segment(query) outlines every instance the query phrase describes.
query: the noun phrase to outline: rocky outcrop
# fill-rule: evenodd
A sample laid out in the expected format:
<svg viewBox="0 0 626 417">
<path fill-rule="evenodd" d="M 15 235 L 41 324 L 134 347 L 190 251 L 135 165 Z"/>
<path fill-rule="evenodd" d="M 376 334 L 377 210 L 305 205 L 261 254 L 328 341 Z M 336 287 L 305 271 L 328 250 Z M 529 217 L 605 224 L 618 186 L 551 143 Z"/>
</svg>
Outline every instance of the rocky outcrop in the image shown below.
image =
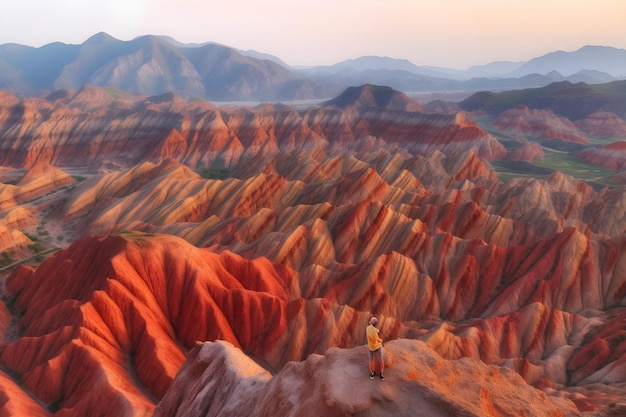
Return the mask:
<svg viewBox="0 0 626 417">
<path fill-rule="evenodd" d="M 578 143 L 589 143 L 587 136 L 571 121 L 564 117 L 558 116 L 549 110 L 531 109 L 525 106 L 518 106 L 502 112 L 493 122 L 493 125 L 501 129 L 514 131 L 540 139 L 561 139 L 567 141 Z"/>
<path fill-rule="evenodd" d="M 597 166 L 601 166 L 616 171 L 623 171 L 626 167 L 626 142 L 622 141 L 617 141 L 598 148 L 589 148 L 576 153 L 576 156 L 589 163 Z"/>
<path fill-rule="evenodd" d="M 386 381 L 370 380 L 367 376 L 367 355 L 365 345 L 350 350 L 332 349 L 322 355 L 312 355 L 303 362 L 291 364 L 273 375 L 226 342 L 205 343 L 194 348 L 168 391 L 154 413 L 154 417 L 169 416 L 265 416 L 269 415 L 330 416 L 352 415 L 357 416 L 386 416 L 391 413 L 398 416 L 412 416 L 420 412 L 435 417 L 455 415 L 472 416 L 517 416 L 522 409 L 526 416 L 576 416 L 575 407 L 567 401 L 549 397 L 525 384 L 516 373 L 470 360 L 447 361 L 419 341 L 398 340 L 385 344 Z"/>
<path fill-rule="evenodd" d="M 626 137 L 626 121 L 613 113 L 602 110 L 597 110 L 585 118 L 576 122 L 576 126 L 578 127 L 589 136 L 600 137 L 621 138 Z"/>
</svg>

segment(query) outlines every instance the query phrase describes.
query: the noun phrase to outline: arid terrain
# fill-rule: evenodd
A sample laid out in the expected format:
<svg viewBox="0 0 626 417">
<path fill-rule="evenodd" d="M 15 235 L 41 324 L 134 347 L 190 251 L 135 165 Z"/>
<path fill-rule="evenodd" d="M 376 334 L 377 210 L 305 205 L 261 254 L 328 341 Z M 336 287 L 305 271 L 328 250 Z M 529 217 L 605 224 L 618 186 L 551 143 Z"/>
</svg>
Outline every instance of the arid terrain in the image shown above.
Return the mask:
<svg viewBox="0 0 626 417">
<path fill-rule="evenodd" d="M 0 416 L 89 416 L 390 415 L 415 415 L 414 409 L 435 416 L 527 416 L 614 416 L 626 414 L 626 190 L 624 184 L 626 113 L 591 108 L 578 118 L 519 103 L 493 112 L 475 97 L 464 103 L 424 103 L 384 86 L 366 85 L 346 90 L 334 99 L 303 109 L 283 104 L 220 107 L 204 100 L 184 100 L 172 94 L 133 97 L 90 86 L 27 99 L 0 92 L 0 228 L 2 296 L 0 316 Z M 377 315 L 386 353 L 386 381 L 369 381 L 364 330 L 371 315 Z"/>
</svg>

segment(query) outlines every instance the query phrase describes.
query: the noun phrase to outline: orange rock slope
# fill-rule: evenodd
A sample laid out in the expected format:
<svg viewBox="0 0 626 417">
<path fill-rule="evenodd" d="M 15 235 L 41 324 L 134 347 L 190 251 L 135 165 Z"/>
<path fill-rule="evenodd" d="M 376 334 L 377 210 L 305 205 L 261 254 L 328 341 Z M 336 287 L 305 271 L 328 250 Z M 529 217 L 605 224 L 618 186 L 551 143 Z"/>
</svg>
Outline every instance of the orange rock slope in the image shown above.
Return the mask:
<svg viewBox="0 0 626 417">
<path fill-rule="evenodd" d="M 134 160 L 129 150 L 126 160 L 107 152 L 117 146 L 107 140 L 93 143 L 101 170 L 55 197 L 57 202 L 38 215 L 49 224 L 68 224 L 80 238 L 35 268 L 22 266 L 6 277 L 0 320 L 4 331 L 0 351 L 1 377 L 11 381 L 0 386 L 0 396 L 13 416 L 30 409 L 34 415 L 87 416 L 149 416 L 164 397 L 169 407 L 199 385 L 193 378 L 172 382 L 197 341 L 225 340 L 281 379 L 295 367 L 289 361 L 312 361 L 330 348 L 363 348 L 365 326 L 371 314 L 378 314 L 383 339 L 418 339 L 430 346 L 404 353 L 404 341 L 395 342 L 396 354 L 432 358 L 428 363 L 462 374 L 458 387 L 469 385 L 469 375 L 485 375 L 487 367 L 472 360 L 514 371 L 544 394 L 524 385 L 519 395 L 583 413 L 599 412 L 624 398 L 626 337 L 621 332 L 626 316 L 626 275 L 623 208 L 626 194 L 622 188 L 595 190 L 588 184 L 557 172 L 543 180 L 519 178 L 502 184 L 485 160 L 499 153 L 499 146 L 462 115 L 432 116 L 391 110 L 327 107 L 300 112 L 290 107 L 272 106 L 228 111 L 177 102 L 172 96 L 102 104 L 111 112 L 125 112 L 124 123 L 142 123 L 150 127 L 173 120 L 190 129 L 163 130 L 170 159 L 156 146 L 150 147 L 148 160 L 124 169 L 113 169 Z M 436 387 L 424 398 L 423 407 L 450 407 L 475 415 L 482 412 L 505 416 L 494 384 L 456 404 Z M 190 168 L 220 159 L 217 172 L 195 172 Z M 501 369 L 502 384 L 520 385 L 521 378 Z M 63 102 L 71 95 L 60 94 L 60 108 L 67 112 L 82 112 Z M 208 131 L 189 128 L 200 119 L 212 126 Z M 397 389 L 415 390 L 415 383 L 404 381 Z M 28 117 L 43 119 L 51 112 L 30 113 Z M 485 401 L 476 410 L 470 406 L 477 398 Z M 215 353 L 216 361 L 224 362 L 224 354 Z"/>
<path fill-rule="evenodd" d="M 314 160 L 292 154 L 263 158 L 232 170 L 239 178 L 205 180 L 174 161 L 138 166 L 128 171 L 97 176 L 80 184 L 54 216 L 77 222 L 88 233 L 121 234 L 109 237 L 85 237 L 35 269 L 21 268 L 8 279 L 7 290 L 16 297 L 11 305 L 19 314 L 16 337 L 3 344 L 0 359 L 4 366 L 20 376 L 25 388 L 49 407 L 69 415 L 92 412 L 98 415 L 149 412 L 164 394 L 195 341 L 225 339 L 274 370 L 334 346 L 348 348 L 365 343 L 363 330 L 371 313 L 379 315 L 384 339 L 420 338 L 448 360 L 468 357 L 514 369 L 528 381 L 552 394 L 569 398 L 582 410 L 597 410 L 623 394 L 611 385 L 626 378 L 620 363 L 626 341 L 607 329 L 624 319 L 623 243 L 615 229 L 624 192 L 616 190 L 596 192 L 582 182 L 558 173 L 544 180 L 520 180 L 502 184 L 474 154 L 412 156 L 364 146 L 362 151 L 327 155 L 319 149 Z M 98 400 L 111 407 L 90 412 Z M 97 400 L 85 387 L 99 386 Z M 610 347 L 599 355 L 598 346 Z M 123 232 L 134 229 L 148 234 Z"/>
<path fill-rule="evenodd" d="M 59 415 L 136 415 L 150 411 L 164 395 L 185 358 L 186 351 L 199 340 L 225 340 L 276 370 L 293 360 L 304 360 L 309 353 L 322 353 L 332 346 L 346 347 L 363 345 L 368 312 L 358 308 L 360 303 L 374 304 L 385 293 L 394 307 L 424 303 L 424 299 L 407 300 L 410 281 L 399 289 L 364 278 L 361 300 L 338 301 L 336 297 L 306 296 L 304 285 L 312 285 L 302 274 L 260 258 L 250 261 L 228 252 L 220 254 L 196 248 L 172 236 L 127 236 L 81 240 L 34 271 L 22 268 L 8 280 L 8 291 L 17 294 L 14 307 L 22 314 L 17 325 L 18 337 L 4 344 L 0 356 L 3 365 L 20 376 L 25 389 Z M 555 348 L 568 349 L 568 338 L 580 336 L 575 326 L 590 326 L 583 318 L 566 315 L 566 320 L 533 320 L 533 310 L 521 317 L 514 315 L 478 321 L 455 330 L 449 325 L 431 327 L 432 318 L 425 322 L 425 313 L 404 308 L 406 317 L 396 317 L 380 305 L 381 331 L 387 339 L 420 337 L 446 357 L 457 359 L 466 356 L 497 363 L 506 355 L 525 360 L 568 361 L 568 352 L 549 353 Z M 326 285 L 328 293 L 342 288 L 345 279 L 330 279 Z M 539 375 L 546 379 L 565 378 L 564 370 L 553 375 Z M 507 334 L 496 332 L 498 320 Z M 540 363 L 535 361 L 535 374 L 542 372 Z M 495 348 L 495 358 L 485 357 Z M 520 371 L 515 363 L 506 367 Z M 532 342 L 549 336 L 546 342 Z M 381 293 L 374 291 L 382 284 Z M 61 275 L 66 279 L 59 285 Z"/>
<path fill-rule="evenodd" d="M 48 206 L 47 200 L 52 198 L 53 194 L 61 192 L 68 187 L 76 183 L 75 179 L 63 171 L 51 166 L 45 162 L 39 162 L 25 172 L 21 170 L 12 170 L 0 171 L 0 223 L 0 250 L 3 254 L 2 260 L 3 266 L 20 256 L 25 256 L 32 253 L 33 246 L 36 242 L 31 239 L 39 225 L 38 213 L 39 209 L 34 208 L 38 203 L 42 206 Z"/>
</svg>

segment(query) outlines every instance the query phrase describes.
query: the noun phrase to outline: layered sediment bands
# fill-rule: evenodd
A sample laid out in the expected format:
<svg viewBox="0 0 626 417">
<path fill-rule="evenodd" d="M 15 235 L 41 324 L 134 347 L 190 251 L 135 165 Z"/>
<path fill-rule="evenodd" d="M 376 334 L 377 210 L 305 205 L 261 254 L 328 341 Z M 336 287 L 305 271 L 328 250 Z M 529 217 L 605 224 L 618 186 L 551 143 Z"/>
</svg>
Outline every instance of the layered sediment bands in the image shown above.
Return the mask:
<svg viewBox="0 0 626 417">
<path fill-rule="evenodd" d="M 547 379 L 556 384 L 569 382 L 565 368 L 573 353 L 588 346 L 581 336 L 600 321 L 552 309 L 538 303 L 529 303 L 514 313 L 473 320 L 457 325 L 447 322 L 437 324 L 436 318 L 447 315 L 439 306 L 447 303 L 448 294 L 467 292 L 468 286 L 438 291 L 441 278 L 433 279 L 418 272 L 414 260 L 394 253 L 357 266 L 332 271 L 306 267 L 300 272 L 260 258 L 250 261 L 228 251 L 218 254 L 192 246 L 173 236 L 128 235 L 117 237 L 82 239 L 35 270 L 23 268 L 14 273 L 7 283 L 7 289 L 16 296 L 14 303 L 20 314 L 18 339 L 3 345 L 0 354 L 1 364 L 20 376 L 26 388 L 47 405 L 68 414 L 127 415 L 150 410 L 164 394 L 185 357 L 186 350 L 198 341 L 223 339 L 278 370 L 291 360 L 302 360 L 312 353 L 322 353 L 332 346 L 350 347 L 364 344 L 363 328 L 369 317 L 368 309 L 375 309 L 381 318 L 380 328 L 386 339 L 421 338 L 448 359 L 471 357 L 513 368 L 532 383 Z M 520 366 L 518 360 L 532 362 L 531 370 Z"/>
<path fill-rule="evenodd" d="M 501 129 L 509 130 L 513 130 L 542 139 L 561 139 L 567 141 L 579 143 L 589 143 L 587 136 L 578 128 L 576 124 L 568 119 L 555 114 L 550 110 L 529 109 L 528 107 L 521 105 L 514 108 L 504 111 L 493 121 L 493 125 Z"/>
<path fill-rule="evenodd" d="M 103 320 L 114 336 L 104 350 L 117 364 L 129 362 L 153 397 L 138 401 L 132 388 L 107 387 L 106 392 L 122 392 L 127 401 L 145 408 L 159 399 L 194 341 L 224 339 L 275 369 L 332 347 L 353 347 L 364 343 L 363 331 L 370 313 L 379 315 L 384 339 L 420 338 L 449 360 L 470 357 L 512 368 L 531 383 L 555 389 L 584 407 L 598 408 L 622 394 L 596 387 L 584 394 L 585 381 L 600 381 L 605 368 L 612 378 L 623 378 L 618 356 L 607 355 L 583 369 L 578 364 L 597 346 L 623 343 L 600 332 L 611 316 L 620 317 L 626 294 L 624 244 L 619 228 L 623 189 L 595 191 L 587 184 L 557 172 L 545 180 L 525 179 L 499 183 L 491 169 L 472 153 L 412 155 L 399 146 L 376 150 L 374 138 L 366 138 L 353 145 L 265 155 L 233 167 L 234 178 L 204 179 L 177 162 L 145 163 L 125 172 L 104 174 L 78 184 L 63 209 L 64 220 L 76 220 L 85 233 L 120 233 L 125 230 L 179 235 L 204 251 L 172 237 L 150 236 L 84 239 L 32 272 L 21 270 L 8 285 L 24 312 L 20 326 L 59 308 L 86 312 L 88 303 L 102 304 L 101 297 L 126 307 L 107 308 L 119 317 L 138 317 L 140 331 L 126 318 L 123 325 L 108 319 L 72 319 L 61 327 L 80 328 Z M 37 363 L 17 357 L 40 337 L 51 338 L 56 346 L 77 345 L 82 332 L 47 328 L 4 347 L 4 363 Z M 82 288 L 81 293 L 53 303 L 29 291 L 66 276 L 71 264 L 99 265 L 99 270 L 78 272 L 62 282 Z M 41 372 L 20 367 L 30 390 L 42 379 Z M 89 254 L 80 252 L 106 243 L 116 242 L 115 250 L 93 249 Z M 114 294 L 131 292 L 134 308 Z M 146 344 L 168 354 L 138 353 Z M 167 377 L 156 378 L 147 370 L 165 368 Z M 564 389 L 578 382 L 581 387 Z"/>
<path fill-rule="evenodd" d="M 576 126 L 578 127 L 589 136 L 621 138 L 626 137 L 626 121 L 613 113 L 601 110 L 597 110 L 583 119 L 576 121 Z"/>
<path fill-rule="evenodd" d="M 0 184 L 0 208 L 6 210 L 34 199 L 44 196 L 52 191 L 74 184 L 77 181 L 68 174 L 61 170 L 51 166 L 45 162 L 40 162 L 31 167 L 19 180 L 16 184 Z"/>
<path fill-rule="evenodd" d="M 86 87 L 74 95 L 57 94 L 45 99 L 27 99 L 18 101 L 7 95 L 0 104 L 0 165 L 29 167 L 39 160 L 58 166 L 80 166 L 107 165 L 130 166 L 146 160 L 157 163 L 171 157 L 193 168 L 212 165 L 235 166 L 243 155 L 261 155 L 294 148 L 307 149 L 320 144 L 349 142 L 369 136 L 381 137 L 388 143 L 397 143 L 411 152 L 421 152 L 436 149 L 447 153 L 472 150 L 487 160 L 502 158 L 507 152 L 497 140 L 463 117 L 430 115 L 400 110 L 377 108 L 358 111 L 353 108 L 315 107 L 303 112 L 284 105 L 265 105 L 252 109 L 217 109 L 209 103 L 186 103 L 173 96 L 113 98 L 107 93 L 92 87 Z"/>
<path fill-rule="evenodd" d="M 622 141 L 618 141 L 598 148 L 590 148 L 576 153 L 576 156 L 593 165 L 600 166 L 617 171 L 622 171 L 626 169 L 626 142 Z"/>
<path fill-rule="evenodd" d="M 509 160 L 532 161 L 543 160 L 545 155 L 543 150 L 540 144 L 536 142 L 531 142 L 521 137 L 516 139 L 517 142 L 519 142 L 520 146 L 509 154 L 506 159 Z"/>
<path fill-rule="evenodd" d="M 77 182 L 74 178 L 61 170 L 43 162 L 36 164 L 24 173 L 18 172 L 19 175 L 12 174 L 10 179 L 3 179 L 3 183 L 0 183 L 0 252 L 2 252 L 2 261 L 5 265 L 12 262 L 18 256 L 32 253 L 29 247 L 35 243 L 26 233 L 34 233 L 39 223 L 36 212 L 28 203 L 45 200 L 46 196 L 60 191 Z"/>
<path fill-rule="evenodd" d="M 293 274 L 264 260 L 248 261 L 236 255 L 210 253 L 196 248 L 175 237 L 113 237 L 80 241 L 57 255 L 35 271 L 21 267 L 7 282 L 8 291 L 17 295 L 14 305 L 20 313 L 18 339 L 2 346 L 0 357 L 4 366 L 19 374 L 26 388 L 42 401 L 72 415 L 135 415 L 141 411 L 149 412 L 164 393 L 185 358 L 185 349 L 198 340 L 225 339 L 254 353 L 269 351 L 286 327 L 286 302 L 297 295 L 297 286 L 292 286 Z M 49 278 L 53 275 L 64 276 L 63 284 Z M 237 280 L 242 276 L 247 277 L 245 283 Z"/>
<path fill-rule="evenodd" d="M 276 374 L 291 361 L 312 360 L 332 347 L 351 348 L 365 344 L 364 329 L 371 314 L 379 316 L 382 339 L 421 339 L 445 359 L 470 362 L 467 357 L 511 369 L 552 396 L 570 398 L 580 410 L 597 410 L 624 397 L 626 337 L 622 336 L 626 301 L 626 265 L 624 232 L 626 194 L 622 188 L 595 190 L 589 184 L 557 172 L 544 179 L 515 179 L 503 184 L 482 156 L 495 155 L 489 137 L 470 138 L 481 131 L 461 115 L 430 117 L 414 113 L 380 109 L 359 113 L 353 108 L 317 108 L 301 112 L 282 105 L 232 111 L 195 105 L 193 112 L 172 97 L 155 98 L 104 103 L 102 109 L 120 111 L 120 124 L 150 126 L 181 122 L 181 128 L 163 128 L 165 153 L 151 145 L 151 160 L 114 172 L 105 169 L 133 162 L 131 150 L 123 160 L 114 156 L 126 128 L 101 133 L 114 141 L 96 139 L 92 148 L 102 156 L 102 171 L 90 171 L 87 179 L 65 190 L 54 209 L 29 217 L 20 212 L 5 216 L 7 226 L 45 221 L 71 225 L 79 239 L 35 268 L 19 267 L 8 279 L 0 310 L 3 341 L 0 345 L 0 361 L 4 374 L 47 412 L 62 415 L 134 416 L 153 412 L 196 342 L 224 339 Z M 42 104 L 31 103 L 14 117 L 45 120 L 49 115 Z M 65 112 L 89 119 L 101 109 L 93 103 L 93 114 L 67 105 Z M 192 171 L 192 167 L 219 160 L 225 162 L 214 169 Z M 21 181 L 38 189 L 41 175 L 26 175 Z M 0 385 L 0 399 L 10 395 L 9 385 Z M 34 173 L 52 169 L 35 164 Z M 63 93 L 54 102 L 72 99 Z"/>
</svg>

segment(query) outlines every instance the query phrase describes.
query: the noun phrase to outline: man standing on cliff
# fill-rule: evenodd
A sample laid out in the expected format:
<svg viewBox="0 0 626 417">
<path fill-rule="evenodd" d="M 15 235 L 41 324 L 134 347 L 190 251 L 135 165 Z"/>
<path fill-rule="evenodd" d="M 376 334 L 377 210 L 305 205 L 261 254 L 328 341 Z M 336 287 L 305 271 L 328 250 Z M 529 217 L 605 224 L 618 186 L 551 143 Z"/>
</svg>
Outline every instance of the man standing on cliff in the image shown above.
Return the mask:
<svg viewBox="0 0 626 417">
<path fill-rule="evenodd" d="M 384 367 L 382 345 L 383 340 L 379 336 L 379 330 L 375 327 L 378 321 L 376 317 L 372 317 L 369 321 L 369 324 L 366 329 L 367 341 L 369 353 L 369 359 L 370 379 L 374 379 L 376 368 L 376 362 L 378 362 L 381 380 L 384 380 Z"/>
</svg>

